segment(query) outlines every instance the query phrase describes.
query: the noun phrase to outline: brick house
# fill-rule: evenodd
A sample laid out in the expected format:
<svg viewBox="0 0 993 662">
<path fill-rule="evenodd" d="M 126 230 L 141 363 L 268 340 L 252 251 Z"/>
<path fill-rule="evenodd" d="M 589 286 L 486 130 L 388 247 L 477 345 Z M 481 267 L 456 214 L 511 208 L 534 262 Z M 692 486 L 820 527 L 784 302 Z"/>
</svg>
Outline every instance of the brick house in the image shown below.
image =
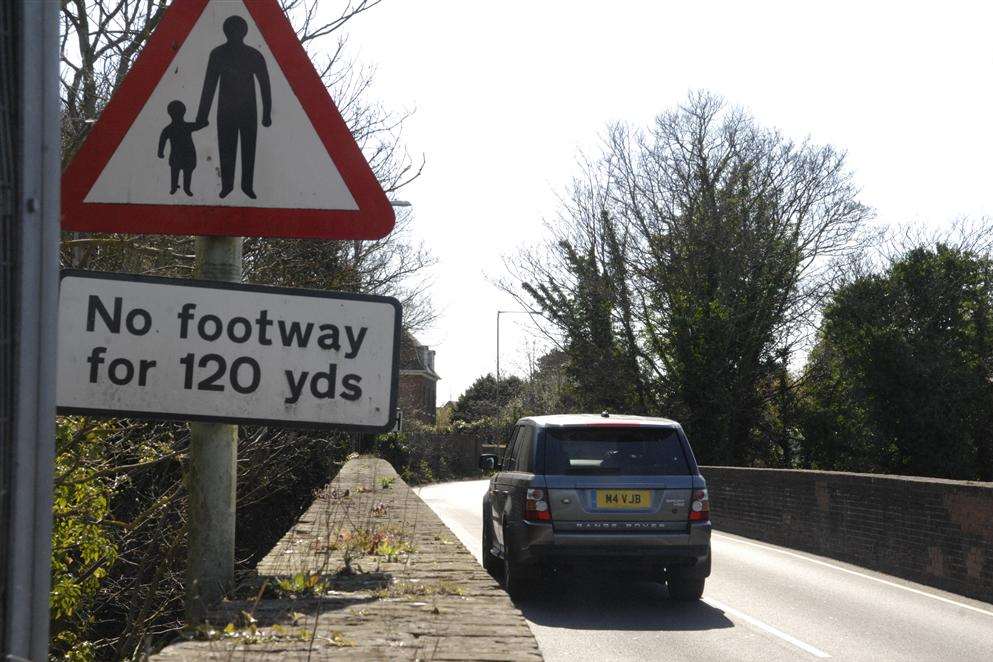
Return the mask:
<svg viewBox="0 0 993 662">
<path fill-rule="evenodd" d="M 409 332 L 403 330 L 400 347 L 399 406 L 405 421 L 418 421 L 433 426 L 436 420 L 437 381 L 441 378 L 435 371 L 435 351 L 422 344 Z"/>
</svg>

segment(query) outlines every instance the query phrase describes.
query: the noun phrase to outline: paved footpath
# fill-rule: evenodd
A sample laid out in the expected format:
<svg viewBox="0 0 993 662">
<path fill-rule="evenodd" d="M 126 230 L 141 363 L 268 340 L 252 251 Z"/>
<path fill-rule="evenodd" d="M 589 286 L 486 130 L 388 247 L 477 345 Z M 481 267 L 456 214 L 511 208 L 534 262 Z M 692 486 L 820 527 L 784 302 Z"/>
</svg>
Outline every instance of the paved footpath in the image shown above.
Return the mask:
<svg viewBox="0 0 993 662">
<path fill-rule="evenodd" d="M 335 479 L 315 497 L 313 505 L 258 565 L 258 583 L 241 589 L 244 599 L 227 601 L 210 615 L 212 626 L 201 628 L 196 638 L 173 644 L 151 659 L 166 661 L 181 659 L 290 660 L 350 659 L 357 660 L 542 660 L 538 646 L 520 611 L 427 505 L 402 481 L 387 461 L 360 457 L 347 462 Z"/>
</svg>

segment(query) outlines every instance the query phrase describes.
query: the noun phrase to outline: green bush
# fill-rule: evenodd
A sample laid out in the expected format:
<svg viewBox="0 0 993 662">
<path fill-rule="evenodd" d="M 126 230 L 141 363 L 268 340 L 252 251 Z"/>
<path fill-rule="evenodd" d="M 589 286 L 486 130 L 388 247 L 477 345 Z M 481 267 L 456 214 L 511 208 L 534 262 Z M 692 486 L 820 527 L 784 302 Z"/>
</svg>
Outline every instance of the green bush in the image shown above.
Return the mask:
<svg viewBox="0 0 993 662">
<path fill-rule="evenodd" d="M 95 424 L 80 418 L 59 418 L 57 424 L 52 547 L 52 586 L 50 600 L 52 615 L 52 652 L 72 660 L 89 660 L 95 657 L 93 646 L 85 640 L 86 632 L 94 620 L 93 602 L 119 553 L 107 521 L 113 481 L 97 469 L 102 451 L 102 441 L 111 427 L 106 423 Z"/>
</svg>

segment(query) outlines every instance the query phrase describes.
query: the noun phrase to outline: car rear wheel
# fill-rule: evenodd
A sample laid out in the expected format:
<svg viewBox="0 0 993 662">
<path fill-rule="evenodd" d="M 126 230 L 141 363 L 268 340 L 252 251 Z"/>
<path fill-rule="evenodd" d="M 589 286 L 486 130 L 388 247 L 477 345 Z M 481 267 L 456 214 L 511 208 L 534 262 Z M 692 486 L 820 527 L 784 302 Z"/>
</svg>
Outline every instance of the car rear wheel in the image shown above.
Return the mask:
<svg viewBox="0 0 993 662">
<path fill-rule="evenodd" d="M 508 560 L 508 556 L 505 552 L 503 567 L 504 588 L 512 599 L 516 600 L 528 597 L 533 592 L 535 580 L 535 576 L 531 569 L 519 563 Z"/>
<path fill-rule="evenodd" d="M 512 560 L 513 553 L 507 542 L 508 538 L 505 533 L 504 539 L 503 570 L 503 586 L 512 599 L 517 600 L 527 597 L 533 593 L 538 576 L 537 569 L 532 566 L 526 565 Z"/>
<path fill-rule="evenodd" d="M 492 553 L 493 545 L 492 520 L 492 514 L 490 505 L 484 501 L 483 508 L 482 563 L 485 570 L 494 578 L 498 578 L 503 570 L 502 566 L 501 559 Z"/>
<path fill-rule="evenodd" d="M 688 576 L 682 573 L 676 571 L 669 574 L 666 581 L 670 598 L 679 601 L 693 601 L 700 600 L 703 594 L 705 585 L 705 578 Z"/>
</svg>

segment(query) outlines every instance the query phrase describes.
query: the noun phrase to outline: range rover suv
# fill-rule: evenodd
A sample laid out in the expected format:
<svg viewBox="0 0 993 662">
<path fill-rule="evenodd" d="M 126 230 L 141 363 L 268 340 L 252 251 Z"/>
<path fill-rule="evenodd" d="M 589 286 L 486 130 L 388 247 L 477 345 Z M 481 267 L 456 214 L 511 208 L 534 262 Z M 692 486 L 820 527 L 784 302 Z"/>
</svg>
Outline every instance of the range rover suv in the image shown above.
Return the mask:
<svg viewBox="0 0 993 662">
<path fill-rule="evenodd" d="M 483 501 L 483 559 L 485 568 L 495 577 L 502 577 L 507 592 L 516 599 L 531 591 L 550 569 L 562 574 L 581 566 L 592 566 L 598 571 L 619 571 L 666 583 L 671 599 L 698 600 L 711 569 L 709 504 L 706 486 L 681 425 L 668 419 L 603 414 L 561 415 L 521 418 L 502 456 L 482 455 L 479 466 L 496 470 Z"/>
</svg>

